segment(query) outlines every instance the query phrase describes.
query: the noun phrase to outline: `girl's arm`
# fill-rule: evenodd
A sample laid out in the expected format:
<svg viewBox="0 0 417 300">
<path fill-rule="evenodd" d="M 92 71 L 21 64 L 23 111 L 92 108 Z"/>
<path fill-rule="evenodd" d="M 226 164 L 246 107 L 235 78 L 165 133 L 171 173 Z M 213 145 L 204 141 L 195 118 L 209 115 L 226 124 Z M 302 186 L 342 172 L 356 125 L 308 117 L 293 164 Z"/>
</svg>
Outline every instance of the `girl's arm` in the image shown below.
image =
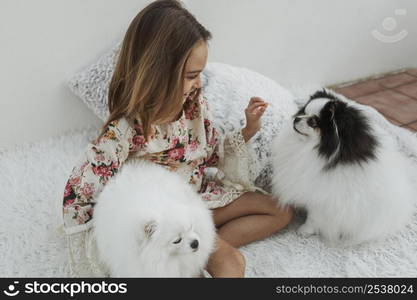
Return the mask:
<svg viewBox="0 0 417 300">
<path fill-rule="evenodd" d="M 266 192 L 255 186 L 253 182 L 260 170 L 259 165 L 252 159 L 252 155 L 249 150 L 249 144 L 251 139 L 258 129 L 256 122 L 251 122 L 252 126 L 233 130 L 225 133 L 225 135 L 221 135 L 211 122 L 212 118 L 207 103 L 206 99 L 202 96 L 202 111 L 208 147 L 208 158 L 206 161 L 206 167 L 215 167 L 217 170 L 214 181 L 208 182 L 204 192 L 202 194 L 203 199 L 212 201 L 207 202 L 210 208 L 224 205 L 239 196 L 243 190 L 253 191 L 258 190 L 266 194 Z M 245 113 L 251 114 L 252 120 L 257 121 L 263 112 L 255 118 L 252 117 L 254 111 L 259 105 L 251 101 Z M 216 183 L 219 179 L 224 187 L 221 187 Z M 245 138 L 245 128 L 248 128 L 247 135 Z M 226 187 L 226 193 L 223 192 Z"/>
<path fill-rule="evenodd" d="M 220 136 L 216 129 L 211 122 L 212 118 L 207 99 L 203 95 L 200 99 L 206 134 L 208 144 L 213 150 L 208 160 L 208 166 L 217 166 L 219 162 L 222 166 L 224 156 L 230 154 L 239 157 L 244 157 L 248 154 L 246 145 L 261 127 L 261 118 L 268 105 L 262 98 L 256 97 L 252 97 L 245 111 L 246 123 L 246 127 L 226 132 L 225 136 Z"/>
<path fill-rule="evenodd" d="M 141 140 L 136 134 L 136 132 L 129 124 L 124 117 L 110 123 L 103 135 L 89 143 L 77 165 L 73 168 L 65 187 L 63 202 L 63 213 L 64 229 L 67 234 L 70 234 L 82 231 L 91 227 L 91 222 L 95 199 L 109 179 L 115 175 L 128 156 L 131 151 L 137 150 L 139 144 L 136 142 Z"/>
</svg>

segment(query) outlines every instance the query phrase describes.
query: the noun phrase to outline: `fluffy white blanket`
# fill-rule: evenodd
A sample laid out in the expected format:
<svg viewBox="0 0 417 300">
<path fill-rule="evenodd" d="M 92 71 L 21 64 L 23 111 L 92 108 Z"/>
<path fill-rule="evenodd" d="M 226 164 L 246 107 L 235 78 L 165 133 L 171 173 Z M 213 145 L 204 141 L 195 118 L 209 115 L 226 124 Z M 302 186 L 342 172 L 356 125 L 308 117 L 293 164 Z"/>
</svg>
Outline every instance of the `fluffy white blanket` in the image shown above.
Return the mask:
<svg viewBox="0 0 417 300">
<path fill-rule="evenodd" d="M 64 238 L 57 229 L 61 223 L 61 204 L 65 182 L 71 169 L 88 142 L 97 136 L 99 129 L 91 127 L 82 131 L 74 132 L 38 143 L 27 144 L 8 151 L 0 150 L 0 254 L 0 275 L 4 277 L 10 276 L 35 277 L 65 277 L 68 273 L 67 250 Z M 289 277 L 304 276 L 308 277 L 357 276 L 417 276 L 417 214 L 413 222 L 397 236 L 381 242 L 363 245 L 352 248 L 331 248 L 317 237 L 303 238 L 296 235 L 294 230 L 300 223 L 299 217 L 286 229 L 262 241 L 256 242 L 241 248 L 247 262 L 246 277 Z M 400 150 L 410 158 L 410 163 L 414 163 L 417 170 L 417 137 L 403 129 L 391 125 L 375 112 L 375 120 L 397 139 Z M 293 89 L 296 99 L 304 99 L 317 85 L 306 88 L 300 87 Z M 218 102 L 213 102 L 214 112 L 218 119 L 228 117 L 220 112 L 219 106 L 224 95 L 218 95 Z M 259 180 L 261 185 L 267 184 L 268 171 L 267 164 Z M 232 127 L 241 121 L 240 117 L 228 119 Z M 238 109 L 245 105 L 246 101 L 232 107 Z M 263 140 L 267 142 L 271 135 L 264 135 Z M 218 90 L 223 91 L 225 87 L 217 86 Z M 262 161 L 268 162 L 266 157 L 261 157 Z M 265 92 L 264 98 L 268 99 L 268 92 Z M 260 151 L 261 155 L 267 155 L 265 151 Z M 253 92 L 248 90 L 248 96 Z M 265 128 L 265 132 L 271 129 Z"/>
</svg>

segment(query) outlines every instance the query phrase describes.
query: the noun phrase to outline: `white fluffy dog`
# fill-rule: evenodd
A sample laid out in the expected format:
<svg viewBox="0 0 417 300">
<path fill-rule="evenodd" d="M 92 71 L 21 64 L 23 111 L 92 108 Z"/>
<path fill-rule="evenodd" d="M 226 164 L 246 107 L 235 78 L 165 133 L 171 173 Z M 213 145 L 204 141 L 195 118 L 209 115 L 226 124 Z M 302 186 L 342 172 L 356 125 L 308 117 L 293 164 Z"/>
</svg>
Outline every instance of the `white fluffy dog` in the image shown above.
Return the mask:
<svg viewBox="0 0 417 300">
<path fill-rule="evenodd" d="M 108 182 L 98 198 L 94 210 L 94 229 L 99 257 L 109 269 L 111 277 L 196 277 L 200 276 L 214 247 L 215 237 L 215 229 L 210 210 L 205 205 L 203 201 L 187 182 L 177 174 L 166 169 L 162 166 L 146 161 L 135 160 L 124 164 L 118 174 Z"/>
<path fill-rule="evenodd" d="M 385 237 L 396 232 L 409 222 L 414 210 L 415 186 L 410 165 L 396 148 L 392 139 L 371 124 L 365 112 L 341 100 L 326 91 L 320 91 L 312 95 L 306 105 L 299 110 L 292 120 L 273 141 L 272 150 L 274 175 L 272 181 L 272 193 L 283 203 L 305 208 L 307 212 L 307 220 L 297 231 L 305 236 L 319 233 L 329 241 L 353 244 Z"/>
</svg>

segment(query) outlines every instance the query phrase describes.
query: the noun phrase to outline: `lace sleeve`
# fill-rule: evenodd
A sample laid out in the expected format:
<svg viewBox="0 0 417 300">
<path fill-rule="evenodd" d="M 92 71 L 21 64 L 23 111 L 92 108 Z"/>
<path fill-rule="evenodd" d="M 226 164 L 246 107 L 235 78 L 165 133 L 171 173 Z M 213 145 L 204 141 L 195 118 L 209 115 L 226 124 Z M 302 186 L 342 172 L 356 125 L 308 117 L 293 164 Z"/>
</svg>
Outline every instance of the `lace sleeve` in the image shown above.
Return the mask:
<svg viewBox="0 0 417 300">
<path fill-rule="evenodd" d="M 220 135 L 218 131 L 213 124 L 207 100 L 202 96 L 202 103 L 207 143 L 210 146 L 209 157 L 207 161 L 207 166 L 217 168 L 216 178 L 226 185 L 232 186 L 238 190 L 248 189 L 252 191 L 257 190 L 268 193 L 254 185 L 255 178 L 259 170 L 258 166 L 253 158 L 252 146 L 253 136 L 249 141 L 245 142 L 242 132 L 242 128 L 226 132 L 224 136 Z"/>
</svg>

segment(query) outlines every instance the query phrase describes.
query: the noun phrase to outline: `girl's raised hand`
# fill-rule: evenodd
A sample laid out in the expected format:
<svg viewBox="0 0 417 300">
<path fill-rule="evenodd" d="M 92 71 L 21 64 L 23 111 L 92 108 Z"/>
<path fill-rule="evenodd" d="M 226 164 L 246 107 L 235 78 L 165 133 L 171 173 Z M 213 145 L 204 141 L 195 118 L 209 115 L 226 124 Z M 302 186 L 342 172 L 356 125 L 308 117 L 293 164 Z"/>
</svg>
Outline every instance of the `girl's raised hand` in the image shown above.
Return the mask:
<svg viewBox="0 0 417 300">
<path fill-rule="evenodd" d="M 249 102 L 248 106 L 245 110 L 246 120 L 246 127 L 242 129 L 242 134 L 246 142 L 259 130 L 261 126 L 261 122 L 260 118 L 261 118 L 268 105 L 269 104 L 259 97 L 252 97 Z"/>
</svg>

